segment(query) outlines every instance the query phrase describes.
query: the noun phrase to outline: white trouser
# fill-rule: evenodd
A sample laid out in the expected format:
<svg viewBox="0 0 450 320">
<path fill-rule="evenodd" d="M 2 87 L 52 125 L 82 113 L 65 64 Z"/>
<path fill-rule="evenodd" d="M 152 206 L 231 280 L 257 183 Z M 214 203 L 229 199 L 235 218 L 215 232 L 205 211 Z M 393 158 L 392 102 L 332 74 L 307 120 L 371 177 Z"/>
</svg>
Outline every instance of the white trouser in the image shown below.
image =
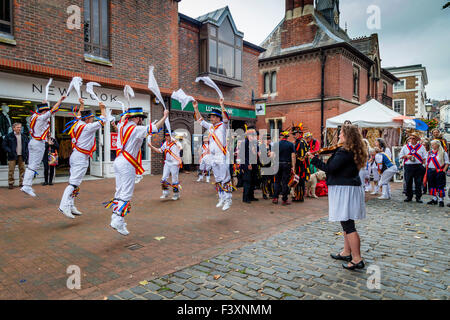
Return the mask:
<svg viewBox="0 0 450 320">
<path fill-rule="evenodd" d="M 210 171 L 212 167 L 211 166 L 211 159 L 206 156 L 204 157 L 203 157 L 200 163 L 199 168 L 199 169 L 201 173 L 205 171 L 209 172 Z"/>
<path fill-rule="evenodd" d="M 223 159 L 217 159 L 213 158 L 212 161 L 212 169 L 215 179 L 216 183 L 221 183 L 222 187 L 226 184 L 231 181 L 230 171 L 229 168 L 229 164 L 226 163 L 225 158 L 224 156 Z M 232 196 L 232 192 L 227 192 L 219 191 L 219 198 L 223 200 L 231 200 Z"/>
<path fill-rule="evenodd" d="M 387 169 L 382 173 L 379 181 L 378 184 L 382 189 L 383 194 L 382 195 L 386 197 L 390 197 L 391 196 L 390 191 L 390 187 L 389 183 L 391 179 L 397 172 L 397 168 L 394 164 L 393 166 Z"/>
<path fill-rule="evenodd" d="M 116 179 L 116 192 L 114 198 L 119 199 L 124 202 L 130 201 L 133 195 L 135 184 L 136 171 L 135 167 L 128 162 L 121 154 L 118 158 L 116 158 L 113 165 Z"/>
<path fill-rule="evenodd" d="M 178 180 L 179 172 L 179 168 L 180 170 L 178 163 L 177 165 L 166 163 L 165 162 L 163 169 L 163 173 L 162 180 L 168 182 L 169 177 L 171 174 L 172 180 L 172 184 L 176 184 L 180 182 Z"/>
<path fill-rule="evenodd" d="M 359 176 L 363 187 L 366 189 L 369 185 L 367 182 L 367 181 L 369 178 L 369 171 L 364 168 L 359 171 Z"/>
<path fill-rule="evenodd" d="M 75 149 L 74 149 L 70 157 L 69 164 L 70 162 L 70 173 L 69 184 L 66 188 L 63 194 L 60 204 L 60 208 L 67 207 L 74 207 L 74 198 L 72 194 L 75 189 L 75 186 L 79 187 L 82 182 L 83 177 L 84 177 L 89 166 L 89 156 L 85 154 L 81 153 Z"/>
<path fill-rule="evenodd" d="M 32 138 L 28 145 L 29 151 L 28 165 L 24 175 L 23 185 L 31 187 L 33 183 L 33 179 L 39 168 L 41 162 L 42 162 L 45 151 L 45 141 L 39 141 Z"/>
</svg>

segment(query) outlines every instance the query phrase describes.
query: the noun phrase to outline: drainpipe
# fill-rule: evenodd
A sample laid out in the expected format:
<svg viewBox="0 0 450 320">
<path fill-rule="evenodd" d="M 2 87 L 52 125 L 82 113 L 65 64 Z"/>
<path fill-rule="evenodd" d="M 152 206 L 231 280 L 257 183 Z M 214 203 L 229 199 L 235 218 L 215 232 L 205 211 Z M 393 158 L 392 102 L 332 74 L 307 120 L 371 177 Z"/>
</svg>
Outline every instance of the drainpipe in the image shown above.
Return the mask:
<svg viewBox="0 0 450 320">
<path fill-rule="evenodd" d="M 325 146 L 324 131 L 324 100 L 325 96 L 324 91 L 324 86 L 325 68 L 326 56 L 323 49 L 320 50 L 321 70 L 321 143 L 323 148 Z"/>
</svg>

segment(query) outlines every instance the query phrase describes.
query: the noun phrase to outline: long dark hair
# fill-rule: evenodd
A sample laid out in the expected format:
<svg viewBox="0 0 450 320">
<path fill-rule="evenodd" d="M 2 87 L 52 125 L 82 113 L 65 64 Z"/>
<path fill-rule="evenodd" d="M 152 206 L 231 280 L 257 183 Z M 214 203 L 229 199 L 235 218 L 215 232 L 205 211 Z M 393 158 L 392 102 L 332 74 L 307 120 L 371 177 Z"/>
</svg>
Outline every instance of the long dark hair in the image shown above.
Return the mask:
<svg viewBox="0 0 450 320">
<path fill-rule="evenodd" d="M 359 170 L 365 166 L 368 158 L 367 148 L 363 140 L 362 134 L 356 126 L 352 125 L 344 125 L 342 128 L 345 138 L 345 142 L 343 148 L 348 151 L 352 152 L 354 156 L 354 160 L 357 166 L 358 170 Z"/>
</svg>

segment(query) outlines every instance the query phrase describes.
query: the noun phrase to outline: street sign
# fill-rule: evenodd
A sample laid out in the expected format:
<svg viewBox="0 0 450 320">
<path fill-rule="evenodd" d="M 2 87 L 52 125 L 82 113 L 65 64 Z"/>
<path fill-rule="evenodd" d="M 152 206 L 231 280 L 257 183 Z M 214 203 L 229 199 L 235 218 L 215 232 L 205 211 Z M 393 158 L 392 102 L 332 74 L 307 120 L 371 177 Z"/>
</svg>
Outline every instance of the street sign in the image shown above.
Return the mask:
<svg viewBox="0 0 450 320">
<path fill-rule="evenodd" d="M 255 105 L 255 110 L 256 116 L 265 116 L 266 114 L 266 104 L 264 103 L 260 103 Z"/>
</svg>

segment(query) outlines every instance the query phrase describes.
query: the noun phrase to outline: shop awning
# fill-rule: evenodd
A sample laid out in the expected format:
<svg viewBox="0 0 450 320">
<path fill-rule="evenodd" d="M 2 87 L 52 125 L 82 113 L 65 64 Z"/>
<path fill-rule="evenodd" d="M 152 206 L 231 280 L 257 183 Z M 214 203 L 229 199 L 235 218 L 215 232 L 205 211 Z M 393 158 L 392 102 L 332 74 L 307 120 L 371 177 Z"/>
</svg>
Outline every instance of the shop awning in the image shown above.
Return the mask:
<svg viewBox="0 0 450 320">
<path fill-rule="evenodd" d="M 226 109 L 230 117 L 245 118 L 256 119 L 256 114 L 254 109 L 243 109 L 233 108 L 227 107 Z M 209 113 L 212 108 L 216 108 L 220 109 L 220 106 L 211 104 L 198 103 L 198 108 L 200 113 Z M 182 110 L 181 105 L 177 100 L 171 99 L 171 110 Z M 194 112 L 193 106 L 191 102 L 184 108 L 183 111 Z"/>
</svg>

